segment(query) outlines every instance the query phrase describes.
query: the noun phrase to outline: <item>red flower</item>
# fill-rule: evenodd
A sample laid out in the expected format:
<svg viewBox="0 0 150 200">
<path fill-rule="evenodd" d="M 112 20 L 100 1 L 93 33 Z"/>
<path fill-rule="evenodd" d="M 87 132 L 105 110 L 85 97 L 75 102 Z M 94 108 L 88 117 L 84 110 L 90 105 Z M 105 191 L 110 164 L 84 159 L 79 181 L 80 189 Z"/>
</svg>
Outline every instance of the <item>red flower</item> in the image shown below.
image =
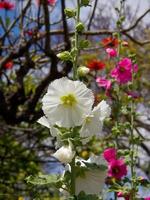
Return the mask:
<svg viewBox="0 0 150 200">
<path fill-rule="evenodd" d="M 31 36 L 34 34 L 34 31 L 31 29 L 24 31 L 24 34 L 28 34 L 26 35 Z"/>
<path fill-rule="evenodd" d="M 7 69 L 12 69 L 13 67 L 13 62 L 11 61 L 7 61 L 9 62 L 5 63 L 4 68 Z"/>
<path fill-rule="evenodd" d="M 103 47 L 109 48 L 113 47 L 117 47 L 118 45 L 118 39 L 110 37 L 108 37 L 103 39 L 102 38 L 101 44 L 102 42 Z"/>
<path fill-rule="evenodd" d="M 123 159 L 120 159 L 116 160 L 112 160 L 109 162 L 108 169 L 108 176 L 111 177 L 112 177 L 119 180 L 124 176 L 127 174 L 127 168 L 126 164 L 125 164 Z"/>
<path fill-rule="evenodd" d="M 97 60 L 93 60 L 89 62 L 88 61 L 87 67 L 91 70 L 102 70 L 105 66 L 105 64 L 101 61 Z"/>
<path fill-rule="evenodd" d="M 54 6 L 56 4 L 56 0 L 47 0 L 47 2 L 50 6 Z M 36 4 L 39 5 L 40 4 L 40 0 L 36 0 Z"/>
<path fill-rule="evenodd" d="M 0 9 L 4 9 L 8 11 L 9 10 L 13 10 L 15 6 L 15 4 L 10 2 L 6 0 L 5 0 L 1 2 L 0 3 Z"/>
<path fill-rule="evenodd" d="M 56 0 L 47 0 L 49 5 L 54 6 L 56 4 Z"/>
<path fill-rule="evenodd" d="M 110 161 L 115 160 L 117 159 L 117 152 L 115 148 L 108 148 L 104 150 L 103 155 L 104 159 L 108 162 L 112 162 Z"/>
<path fill-rule="evenodd" d="M 146 198 L 143 199 L 145 200 L 150 200 L 150 197 L 146 197 Z"/>
</svg>

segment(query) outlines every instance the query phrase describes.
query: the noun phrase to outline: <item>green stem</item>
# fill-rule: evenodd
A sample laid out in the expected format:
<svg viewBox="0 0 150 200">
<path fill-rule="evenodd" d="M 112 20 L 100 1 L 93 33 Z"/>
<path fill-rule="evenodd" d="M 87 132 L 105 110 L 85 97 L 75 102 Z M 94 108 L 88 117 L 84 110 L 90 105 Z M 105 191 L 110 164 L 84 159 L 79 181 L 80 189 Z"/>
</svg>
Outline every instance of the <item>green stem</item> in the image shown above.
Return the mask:
<svg viewBox="0 0 150 200">
<path fill-rule="evenodd" d="M 78 31 L 76 29 L 75 32 L 75 44 L 74 49 L 75 47 L 76 53 L 74 58 L 73 67 L 73 79 L 76 80 L 77 78 L 77 67 L 78 61 L 79 49 L 78 45 L 79 39 Z M 76 21 L 76 25 L 79 23 L 80 19 L 80 0 L 77 0 L 77 8 Z"/>
<path fill-rule="evenodd" d="M 131 104 L 131 140 L 130 144 L 131 150 L 131 179 L 132 177 L 131 182 L 132 191 L 131 194 L 131 200 L 134 200 L 135 198 L 135 194 L 134 190 L 135 188 L 135 184 L 134 180 L 135 176 L 134 165 L 135 167 L 134 158 L 134 101 L 132 97 Z M 132 76 L 132 89 L 133 87 L 133 74 Z"/>
<path fill-rule="evenodd" d="M 117 200 L 117 194 L 118 193 L 114 192 L 114 200 Z"/>
<path fill-rule="evenodd" d="M 77 69 L 78 61 L 79 49 L 78 45 L 79 41 L 79 37 L 78 32 L 75 28 L 75 43 L 74 47 L 76 52 L 75 53 L 73 65 L 73 79 L 76 80 L 77 78 Z M 74 157 L 71 163 L 70 162 L 71 170 L 71 191 L 70 191 L 72 196 L 76 195 L 75 194 L 75 181 L 76 177 L 75 164 L 75 155 Z M 77 0 L 77 7 L 76 22 L 76 26 L 79 22 L 80 18 L 80 0 Z"/>
<path fill-rule="evenodd" d="M 74 157 L 70 165 L 71 165 L 71 195 L 73 195 L 74 197 L 75 193 L 75 180 L 76 176 L 75 169 L 75 157 Z"/>
</svg>

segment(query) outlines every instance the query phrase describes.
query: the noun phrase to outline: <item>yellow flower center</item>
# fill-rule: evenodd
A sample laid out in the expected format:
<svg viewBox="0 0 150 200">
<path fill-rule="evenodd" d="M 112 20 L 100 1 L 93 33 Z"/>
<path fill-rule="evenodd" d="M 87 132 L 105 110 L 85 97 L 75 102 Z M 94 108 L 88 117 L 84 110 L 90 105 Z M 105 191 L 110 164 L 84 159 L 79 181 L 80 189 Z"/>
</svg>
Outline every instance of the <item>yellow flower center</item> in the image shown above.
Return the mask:
<svg viewBox="0 0 150 200">
<path fill-rule="evenodd" d="M 76 98 L 73 94 L 70 94 L 63 96 L 60 98 L 62 102 L 63 105 L 68 106 L 74 106 L 77 102 Z"/>
<path fill-rule="evenodd" d="M 86 119 L 86 123 L 90 123 L 91 121 L 91 117 L 86 117 L 85 121 Z"/>
</svg>

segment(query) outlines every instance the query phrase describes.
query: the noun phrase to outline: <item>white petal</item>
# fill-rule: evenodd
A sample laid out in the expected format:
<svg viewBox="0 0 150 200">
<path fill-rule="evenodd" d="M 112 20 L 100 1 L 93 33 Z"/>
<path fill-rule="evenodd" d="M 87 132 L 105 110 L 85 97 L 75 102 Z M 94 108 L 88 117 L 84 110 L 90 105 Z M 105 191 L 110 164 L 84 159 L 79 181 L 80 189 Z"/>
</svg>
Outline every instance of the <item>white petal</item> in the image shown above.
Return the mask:
<svg viewBox="0 0 150 200">
<path fill-rule="evenodd" d="M 107 101 L 102 100 L 104 101 L 101 101 L 98 105 L 98 106 L 100 109 L 100 119 L 103 120 L 107 117 L 109 117 L 111 113 L 111 109 L 110 106 L 105 102 Z"/>
<path fill-rule="evenodd" d="M 87 194 L 98 194 L 102 191 L 104 184 L 106 175 L 106 171 L 102 171 L 98 169 L 96 169 L 94 170 L 85 172 L 85 176 L 84 178 L 82 177 L 77 177 L 76 182 L 76 186 L 75 191 L 77 196 L 81 191 L 83 191 Z"/>
<path fill-rule="evenodd" d="M 61 148 L 56 151 L 53 155 L 53 156 L 59 160 L 61 162 L 66 164 L 71 162 L 75 154 L 74 150 L 73 152 L 70 146 L 62 146 Z"/>
<path fill-rule="evenodd" d="M 47 126 L 45 127 L 50 128 L 49 122 L 48 121 L 46 117 L 44 116 L 40 118 L 37 122 L 44 126 Z"/>
</svg>

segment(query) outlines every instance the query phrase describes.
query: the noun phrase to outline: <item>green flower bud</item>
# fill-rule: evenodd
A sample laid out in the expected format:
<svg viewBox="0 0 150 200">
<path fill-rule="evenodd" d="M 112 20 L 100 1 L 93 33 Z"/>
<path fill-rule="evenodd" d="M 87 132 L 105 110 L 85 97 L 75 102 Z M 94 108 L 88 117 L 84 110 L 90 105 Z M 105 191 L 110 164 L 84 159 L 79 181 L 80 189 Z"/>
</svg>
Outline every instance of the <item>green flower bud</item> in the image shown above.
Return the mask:
<svg viewBox="0 0 150 200">
<path fill-rule="evenodd" d="M 66 8 L 65 11 L 66 16 L 70 18 L 77 16 L 76 15 L 76 10 L 68 8 Z"/>
<path fill-rule="evenodd" d="M 76 26 L 76 30 L 79 32 L 83 32 L 84 30 L 84 26 L 82 22 L 79 22 Z"/>
<path fill-rule="evenodd" d="M 83 49 L 88 47 L 90 43 L 89 42 L 88 40 L 81 40 L 79 43 L 80 50 L 81 49 Z"/>
<path fill-rule="evenodd" d="M 66 51 L 62 52 L 58 54 L 57 53 L 57 57 L 64 61 L 68 61 L 72 59 L 70 52 Z"/>
<path fill-rule="evenodd" d="M 118 37 L 118 33 L 116 32 L 114 32 L 113 35 L 113 37 Z"/>
<path fill-rule="evenodd" d="M 77 73 L 79 77 L 83 77 L 87 75 L 89 72 L 90 71 L 89 68 L 88 68 L 84 66 L 80 66 L 77 71 Z"/>
<path fill-rule="evenodd" d="M 120 18 L 121 22 L 125 21 L 125 16 L 121 16 Z"/>
<path fill-rule="evenodd" d="M 90 2 L 90 0 L 81 0 L 81 6 L 88 6 Z"/>
</svg>

